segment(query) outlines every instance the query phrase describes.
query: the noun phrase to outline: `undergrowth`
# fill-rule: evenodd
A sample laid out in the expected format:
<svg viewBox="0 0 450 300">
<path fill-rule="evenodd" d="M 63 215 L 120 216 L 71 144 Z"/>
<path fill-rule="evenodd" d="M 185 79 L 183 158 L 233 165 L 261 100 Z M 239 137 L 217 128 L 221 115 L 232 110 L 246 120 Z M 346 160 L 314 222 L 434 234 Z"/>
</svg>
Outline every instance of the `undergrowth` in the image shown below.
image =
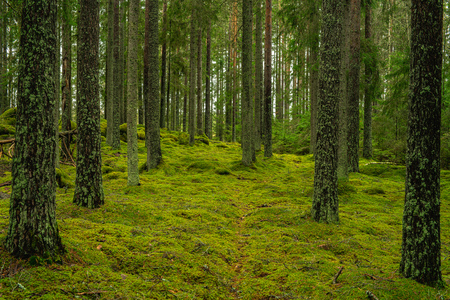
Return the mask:
<svg viewBox="0 0 450 300">
<path fill-rule="evenodd" d="M 256 162 L 249 169 L 240 163 L 241 149 L 239 144 L 210 141 L 208 145 L 199 139 L 193 147 L 184 144 L 180 133 L 161 131 L 163 163 L 155 170 L 140 172 L 141 186 L 127 187 L 126 144 L 122 142 L 120 151 L 113 151 L 103 143 L 102 151 L 105 206 L 91 210 L 72 205 L 76 168 L 64 164 L 59 171 L 61 182 L 57 190 L 57 216 L 60 233 L 67 251 L 59 263 L 48 263 L 44 259 L 28 261 L 14 259 L 0 246 L 0 298 L 5 299 L 331 299 L 367 299 L 366 290 L 370 291 L 380 299 L 449 299 L 449 289 L 437 290 L 403 278 L 398 272 L 400 257 L 405 168 L 398 165 L 361 160 L 361 173 L 351 173 L 348 182 L 341 182 L 339 187 L 340 225 L 318 224 L 311 219 L 310 212 L 313 183 L 313 160 L 311 155 L 276 154 L 269 160 L 258 153 Z M 450 171 L 441 171 L 442 272 L 445 283 L 450 284 L 450 263 L 449 208 Z M 0 241 L 3 245 L 8 227 L 9 199 L 0 201 Z M 11 180 L 11 173 L 6 169 L 8 158 L 2 158 L 0 183 Z M 139 141 L 140 166 L 146 162 L 146 150 L 143 141 Z M 10 195 L 11 186 L 0 187 L 0 195 Z M 340 267 L 344 268 L 336 283 L 331 282 Z"/>
</svg>

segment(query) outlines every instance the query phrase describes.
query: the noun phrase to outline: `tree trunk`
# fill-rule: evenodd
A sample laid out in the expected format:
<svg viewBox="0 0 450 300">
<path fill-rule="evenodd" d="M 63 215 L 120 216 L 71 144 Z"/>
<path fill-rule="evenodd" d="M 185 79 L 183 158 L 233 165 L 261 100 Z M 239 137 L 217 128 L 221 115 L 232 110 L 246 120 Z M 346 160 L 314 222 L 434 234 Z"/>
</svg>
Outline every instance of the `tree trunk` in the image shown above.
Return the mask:
<svg viewBox="0 0 450 300">
<path fill-rule="evenodd" d="M 369 58 L 365 66 L 365 74 L 366 80 L 364 102 L 364 129 L 363 152 L 363 157 L 369 159 L 372 157 L 372 104 L 374 100 L 374 76 L 373 76 L 375 67 L 373 53 L 369 53 Z M 375 49 L 371 46 L 373 45 L 372 32 L 372 25 L 371 14 L 372 16 L 371 0 L 366 0 L 365 7 L 365 38 L 368 45 L 367 49 Z"/>
<path fill-rule="evenodd" d="M 58 20 L 59 20 L 57 12 L 56 39 L 56 57 L 54 65 L 55 87 L 55 106 L 54 110 L 55 130 L 56 133 L 55 138 L 56 142 L 55 153 L 55 168 L 60 168 L 60 162 L 59 139 L 59 128 L 60 106 L 60 77 L 61 73 L 60 70 L 61 64 L 60 66 L 61 61 L 60 48 L 60 28 Z"/>
<path fill-rule="evenodd" d="M 125 42 L 124 44 L 125 37 L 125 33 L 124 29 L 126 20 L 124 10 L 124 4 L 125 6 L 124 0 L 120 0 L 119 17 L 119 63 L 118 61 L 119 66 L 118 75 L 119 73 L 119 78 L 118 82 L 119 86 L 119 125 L 126 123 L 126 109 L 124 91 L 125 90 L 124 85 L 125 61 L 124 57 L 125 49 Z"/>
<path fill-rule="evenodd" d="M 165 87 L 166 65 L 166 59 L 167 45 L 166 41 L 167 21 L 167 0 L 164 0 L 163 3 L 162 29 L 162 37 L 163 43 L 162 43 L 161 66 L 161 84 L 160 89 L 161 87 L 160 120 L 160 128 L 165 128 Z"/>
<path fill-rule="evenodd" d="M 265 61 L 264 66 L 264 156 L 268 158 L 272 157 L 272 97 L 271 93 L 272 61 L 272 49 L 271 45 L 272 33 L 272 0 L 265 0 L 265 37 L 264 48 L 265 46 L 264 57 Z"/>
<path fill-rule="evenodd" d="M 348 180 L 348 148 L 347 144 L 348 138 L 348 107 L 349 109 L 348 100 L 348 84 L 347 75 L 349 71 L 349 53 L 350 49 L 349 45 L 350 39 L 350 22 L 349 18 L 350 12 L 350 0 L 343 0 L 343 24 L 342 34 L 343 32 L 341 47 L 341 57 L 340 90 L 339 103 L 338 144 L 338 151 L 337 158 L 338 156 L 337 173 L 338 179 L 344 180 Z"/>
<path fill-rule="evenodd" d="M 197 46 L 197 94 L 196 92 L 197 98 L 197 134 L 202 136 L 203 132 L 203 114 L 202 91 L 202 30 L 198 28 L 198 32 L 197 39 L 198 37 Z"/>
<path fill-rule="evenodd" d="M 55 84 L 54 77 L 47 74 L 53 74 L 56 49 L 56 24 L 57 8 L 55 0 L 47 0 L 37 1 L 25 0 L 23 4 L 19 52 L 18 79 L 18 94 L 16 132 L 16 149 L 12 169 L 12 190 L 10 203 L 9 229 L 6 238 L 5 247 L 13 256 L 25 258 L 34 255 L 41 255 L 48 254 L 55 256 L 64 251 L 59 234 L 55 212 L 56 208 L 55 199 L 56 184 L 55 171 L 55 140 L 54 117 L 53 111 L 55 102 L 54 95 Z"/>
<path fill-rule="evenodd" d="M 243 0 L 242 5 L 242 16 L 243 20 L 242 37 L 242 104 L 241 102 L 242 110 L 242 153 L 242 164 L 249 167 L 252 163 L 252 151 L 253 125 L 254 127 L 253 118 L 253 113 L 251 109 L 251 80 L 252 74 L 251 70 L 252 64 L 251 56 L 252 46 L 252 0 Z"/>
<path fill-rule="evenodd" d="M 348 95 L 349 100 L 348 121 L 348 166 L 350 172 L 359 172 L 359 94 L 360 61 L 360 0 L 350 0 L 350 24 L 351 28 L 350 39 L 350 63 L 349 72 Z"/>
<path fill-rule="evenodd" d="M 106 135 L 107 144 L 111 146 L 113 145 L 113 127 L 114 123 L 113 119 L 114 103 L 114 42 L 114 0 L 108 0 L 108 30 L 107 47 L 106 78 L 106 93 L 107 97 L 106 108 L 107 130 Z M 144 54 L 144 62 L 146 58 Z"/>
<path fill-rule="evenodd" d="M 411 8 L 411 21 L 412 25 L 411 38 L 409 112 L 406 165 L 405 202 L 403 220 L 402 255 L 400 266 L 400 272 L 406 277 L 431 286 L 443 286 L 441 270 L 440 211 L 440 138 L 442 93 L 441 95 L 442 64 L 443 0 L 428 1 L 422 0 L 413 0 Z"/>
<path fill-rule="evenodd" d="M 313 39 L 311 45 L 311 85 L 311 90 L 310 94 L 311 100 L 311 118 L 310 122 L 311 126 L 311 131 L 310 152 L 316 157 L 316 144 L 317 128 L 318 108 L 317 108 L 319 89 L 319 49 L 319 13 L 318 9 L 316 9 L 313 16 L 312 23 Z"/>
<path fill-rule="evenodd" d="M 80 11 L 78 27 L 77 76 L 77 128 L 78 132 L 77 139 L 77 156 L 76 183 L 73 201 L 77 205 L 90 208 L 97 208 L 104 204 L 104 196 L 102 183 L 101 156 L 100 113 L 99 88 L 99 84 L 98 80 L 99 74 L 99 2 L 90 0 L 80 0 Z"/>
<path fill-rule="evenodd" d="M 149 24 L 149 71 L 148 76 L 149 78 L 148 101 L 145 107 L 146 111 L 146 129 L 147 151 L 147 168 L 148 170 L 156 168 L 161 161 L 162 157 L 160 141 L 160 107 L 161 101 L 158 94 L 159 90 L 159 62 L 158 57 L 159 43 L 158 20 L 158 0 L 146 0 L 148 8 Z"/>
<path fill-rule="evenodd" d="M 120 39 L 119 12 L 119 0 L 114 0 L 114 85 L 113 110 L 113 116 L 112 120 L 113 124 L 113 129 L 112 148 L 117 150 L 120 149 L 120 132 L 119 128 L 120 124 L 120 103 L 121 99 L 120 94 L 120 63 Z"/>
<path fill-rule="evenodd" d="M 340 90 L 341 62 L 341 50 L 343 23 L 343 13 L 344 5 L 343 0 L 323 0 L 322 11 L 322 23 L 321 48 L 320 52 L 321 62 L 319 74 L 319 90 L 317 143 L 314 178 L 314 193 L 311 213 L 314 220 L 318 222 L 333 223 L 339 223 L 337 184 L 338 184 L 337 176 L 338 124 L 339 114 L 338 107 Z"/>
<path fill-rule="evenodd" d="M 62 28 L 63 32 L 62 50 L 63 54 L 63 64 L 62 69 L 63 75 L 62 98 L 62 106 L 61 127 L 63 131 L 71 131 L 72 102 L 71 87 L 71 48 L 72 44 L 71 39 L 71 9 L 69 0 L 63 0 L 63 24 Z M 66 160 L 71 158 L 70 145 L 72 141 L 71 135 L 66 136 L 68 137 L 63 138 L 61 142 L 62 152 Z"/>
<path fill-rule="evenodd" d="M 211 20 L 209 20 L 208 25 L 206 41 L 206 75 L 205 98 L 205 132 L 206 136 L 210 139 L 212 138 L 211 125 L 211 98 L 210 100 L 211 94 L 210 87 L 211 77 L 210 79 L 211 73 Z"/>
<path fill-rule="evenodd" d="M 167 76 L 167 87 L 165 103 L 165 108 L 164 113 L 166 114 L 165 119 L 165 124 L 167 129 L 170 130 L 172 129 L 170 125 L 170 105 L 171 99 L 170 95 L 171 85 L 171 58 L 170 43 L 168 48 L 169 55 L 167 65 L 168 65 Z M 172 100 L 173 102 L 173 97 Z"/>
<path fill-rule="evenodd" d="M 255 132 L 254 141 L 255 151 L 261 151 L 262 123 L 262 96 L 263 92 L 262 85 L 263 75 L 262 52 L 262 19 L 261 0 L 257 0 L 256 9 L 256 17 L 255 46 L 255 95 L 254 99 L 255 103 L 255 113 L 254 111 L 255 119 Z"/>
<path fill-rule="evenodd" d="M 187 90 L 188 86 L 188 76 L 187 72 L 185 73 L 184 74 L 184 88 L 183 107 L 183 118 L 182 122 L 183 132 L 186 132 L 187 130 L 187 118 L 188 102 L 187 104 L 188 94 Z"/>
<path fill-rule="evenodd" d="M 128 186 L 134 186 L 139 185 L 139 174 L 138 165 L 139 161 L 138 156 L 137 129 L 137 111 L 138 101 L 137 96 L 138 88 L 138 81 L 137 77 L 138 73 L 138 49 L 139 47 L 138 32 L 140 0 L 130 0 L 129 13 L 129 18 L 128 51 L 127 94 L 127 154 L 128 176 Z"/>
<path fill-rule="evenodd" d="M 196 16 L 196 10 L 193 6 L 191 17 L 190 42 L 190 83 L 189 92 L 190 90 L 189 99 L 189 137 L 190 135 L 189 143 L 192 147 L 195 142 L 195 131 L 196 133 L 195 126 L 195 103 L 196 73 L 197 65 L 196 67 L 197 36 L 196 22 L 197 24 Z"/>
</svg>

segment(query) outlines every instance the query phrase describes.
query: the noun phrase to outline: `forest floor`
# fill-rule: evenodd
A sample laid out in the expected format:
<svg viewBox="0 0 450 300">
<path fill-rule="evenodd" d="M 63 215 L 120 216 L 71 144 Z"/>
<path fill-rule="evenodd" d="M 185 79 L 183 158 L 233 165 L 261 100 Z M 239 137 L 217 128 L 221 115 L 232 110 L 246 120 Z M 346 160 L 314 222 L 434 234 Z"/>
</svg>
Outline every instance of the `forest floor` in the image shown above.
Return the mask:
<svg viewBox="0 0 450 300">
<path fill-rule="evenodd" d="M 140 174 L 141 186 L 127 187 L 126 143 L 119 151 L 113 151 L 103 143 L 103 175 L 105 205 L 92 211 L 72 204 L 75 167 L 61 164 L 62 176 L 69 189 L 57 188 L 57 216 L 60 234 L 67 251 L 59 263 L 46 264 L 44 260 L 27 261 L 14 259 L 0 245 L 0 299 L 315 299 L 368 299 L 365 291 L 370 291 L 379 299 L 450 299 L 450 289 L 434 289 L 403 278 L 398 271 L 400 259 L 405 167 L 399 165 L 360 160 L 361 173 L 351 173 L 348 181 L 339 183 L 340 225 L 318 224 L 311 219 L 310 212 L 313 190 L 313 156 L 278 155 L 266 160 L 261 152 L 257 154 L 257 162 L 250 168 L 241 166 L 241 145 L 211 141 L 209 145 L 199 142 L 195 146 L 181 145 L 182 138 L 178 133 L 161 131 L 164 162 L 158 169 Z M 441 171 L 441 199 L 442 271 L 446 284 L 450 285 L 450 171 Z M 0 202 L 0 242 L 2 245 L 8 229 L 9 201 L 3 198 Z M 146 148 L 141 140 L 139 146 L 140 165 L 146 161 Z M 3 171 L 0 183 L 11 180 L 11 172 Z M 10 194 L 11 186 L 0 187 L 0 193 Z M 9 165 L 9 158 L 1 158 L 0 164 Z M 333 281 L 342 266 L 342 273 Z"/>
</svg>

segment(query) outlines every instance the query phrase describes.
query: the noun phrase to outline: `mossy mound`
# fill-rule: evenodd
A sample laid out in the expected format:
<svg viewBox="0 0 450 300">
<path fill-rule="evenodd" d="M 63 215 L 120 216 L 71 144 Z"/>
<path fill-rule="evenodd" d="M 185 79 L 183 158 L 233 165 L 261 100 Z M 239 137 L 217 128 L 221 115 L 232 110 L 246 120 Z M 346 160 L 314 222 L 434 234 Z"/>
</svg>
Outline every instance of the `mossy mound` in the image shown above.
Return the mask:
<svg viewBox="0 0 450 300">
<path fill-rule="evenodd" d="M 71 188 L 75 186 L 74 182 L 73 181 L 70 177 L 67 172 L 60 168 L 55 168 L 56 177 L 56 181 L 58 185 L 59 188 Z"/>
<path fill-rule="evenodd" d="M 17 125 L 16 124 L 16 116 L 17 108 L 15 107 L 7 110 L 1 115 L 0 116 L 0 123 L 3 124 L 13 126 Z"/>
<path fill-rule="evenodd" d="M 107 120 L 105 119 L 101 119 L 100 121 L 100 125 L 101 135 L 105 137 L 106 137 L 107 129 Z"/>
<path fill-rule="evenodd" d="M 11 125 L 3 124 L 0 123 L 0 135 L 3 135 L 11 137 L 15 135 L 15 127 Z"/>
</svg>

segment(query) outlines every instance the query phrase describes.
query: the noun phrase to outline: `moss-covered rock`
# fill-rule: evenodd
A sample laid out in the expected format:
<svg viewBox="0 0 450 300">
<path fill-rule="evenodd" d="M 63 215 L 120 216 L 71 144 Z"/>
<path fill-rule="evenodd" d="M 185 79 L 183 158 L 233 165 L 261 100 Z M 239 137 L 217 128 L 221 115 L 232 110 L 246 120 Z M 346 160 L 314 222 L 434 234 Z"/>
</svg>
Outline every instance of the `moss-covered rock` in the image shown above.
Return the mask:
<svg viewBox="0 0 450 300">
<path fill-rule="evenodd" d="M 3 124 L 0 123 L 0 135 L 14 136 L 15 134 L 15 127 L 11 125 Z"/>
<path fill-rule="evenodd" d="M 59 168 L 55 168 L 56 178 L 57 183 L 59 188 L 71 188 L 75 186 L 68 174 L 66 172 Z"/>
<path fill-rule="evenodd" d="M 106 137 L 107 129 L 107 120 L 105 119 L 101 119 L 100 121 L 100 125 L 101 135 L 105 137 Z"/>
<path fill-rule="evenodd" d="M 16 125 L 16 114 L 17 108 L 14 107 L 7 110 L 1 115 L 0 116 L 0 123 L 2 124 L 14 126 Z"/>
<path fill-rule="evenodd" d="M 178 138 L 178 143 L 181 145 L 188 145 L 189 143 L 189 135 L 186 133 L 184 132 L 180 134 Z"/>
</svg>

